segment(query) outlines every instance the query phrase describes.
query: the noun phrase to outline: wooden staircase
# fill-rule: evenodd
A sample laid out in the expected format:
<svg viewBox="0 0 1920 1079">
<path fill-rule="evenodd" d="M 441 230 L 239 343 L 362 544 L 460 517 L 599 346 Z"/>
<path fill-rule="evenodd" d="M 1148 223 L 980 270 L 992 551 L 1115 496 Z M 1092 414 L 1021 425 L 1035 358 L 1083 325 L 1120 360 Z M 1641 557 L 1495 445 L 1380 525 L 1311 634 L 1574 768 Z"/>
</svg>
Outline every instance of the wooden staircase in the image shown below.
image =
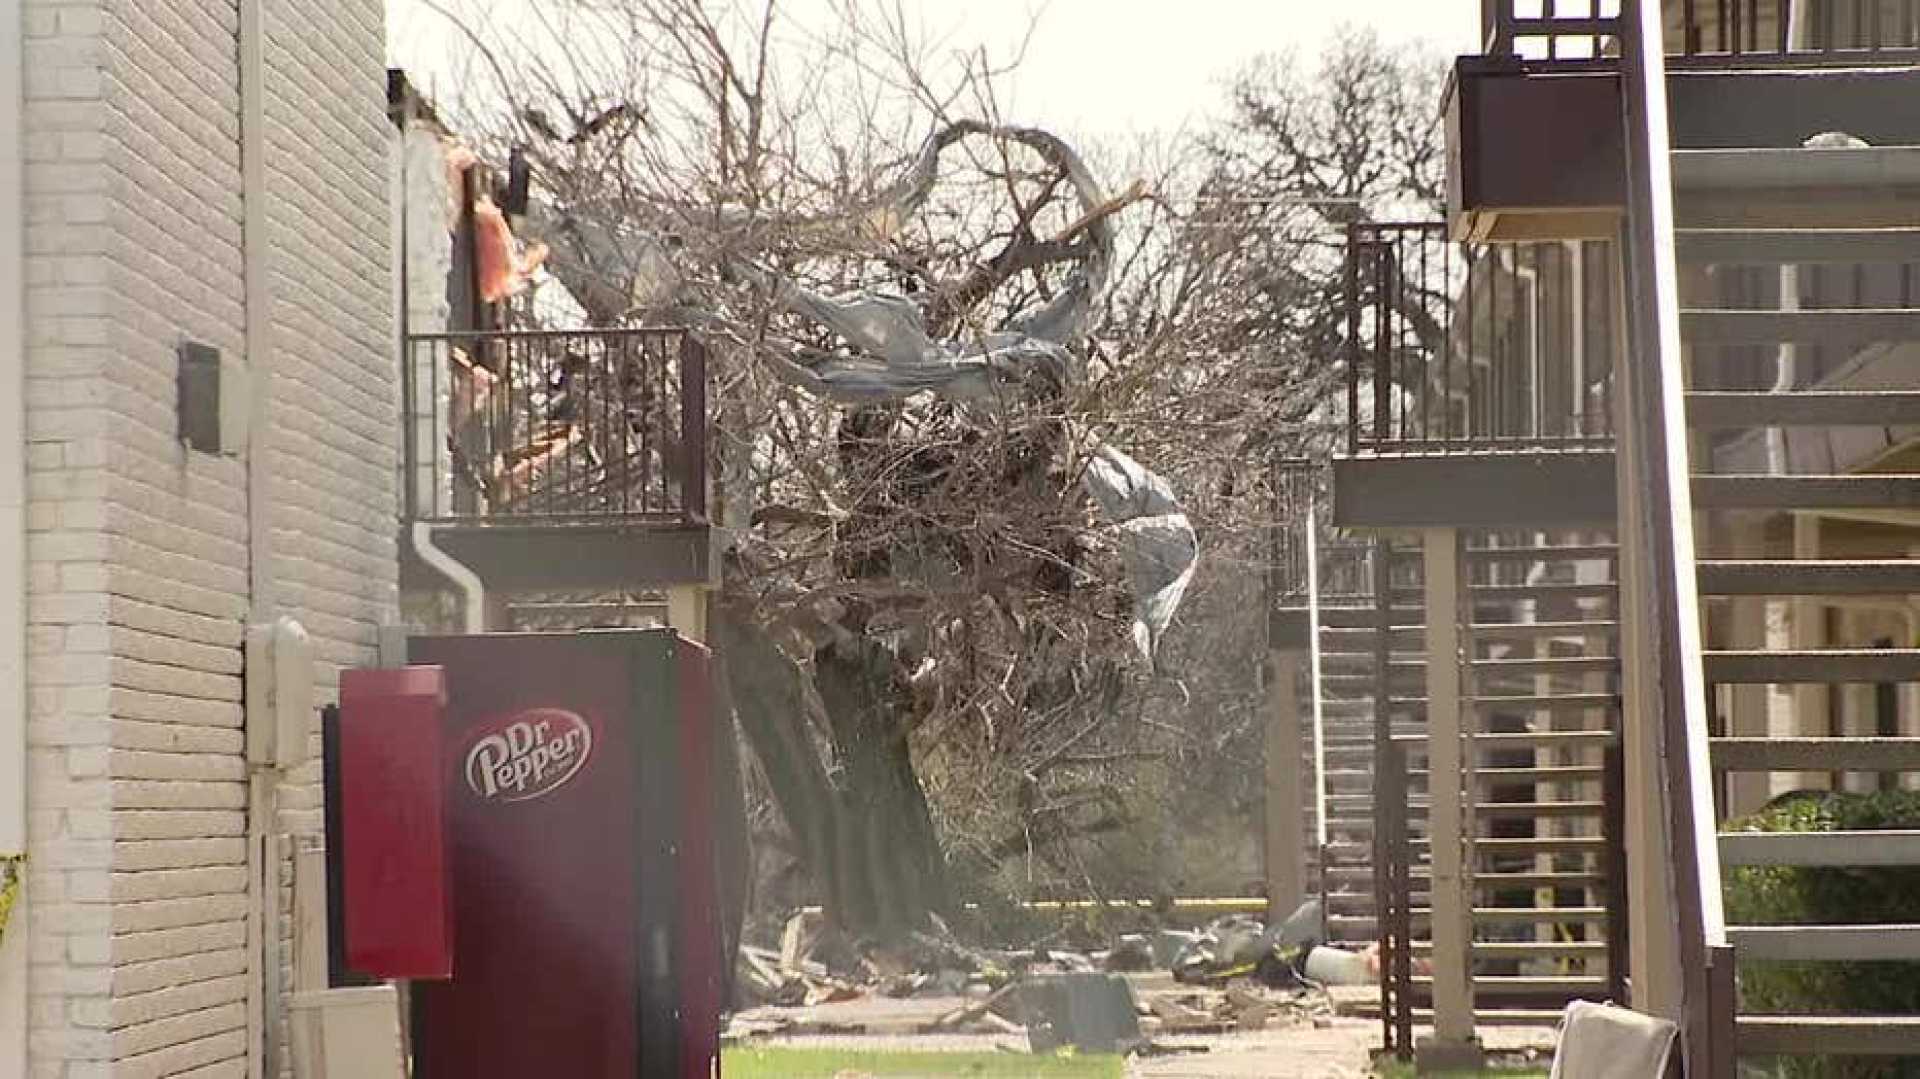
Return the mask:
<svg viewBox="0 0 1920 1079">
<path fill-rule="evenodd" d="M 1472 962 L 1477 1011 L 1486 1022 L 1545 1019 L 1569 1000 L 1617 998 L 1620 986 L 1608 974 L 1624 967 L 1610 949 L 1609 919 L 1621 911 L 1615 851 L 1610 844 L 1607 762 L 1616 739 L 1617 677 L 1612 544 L 1596 537 L 1504 532 L 1471 534 L 1463 554 L 1471 616 L 1464 619 L 1464 799 L 1470 809 L 1466 865 L 1473 923 Z M 1325 890 L 1332 939 L 1354 946 L 1380 940 L 1374 835 L 1389 825 L 1374 792 L 1379 701 L 1391 707 L 1391 736 L 1407 753 L 1410 899 L 1414 955 L 1428 955 L 1429 856 L 1425 628 L 1418 550 L 1387 547 L 1394 574 L 1385 633 L 1374 597 L 1345 596 L 1322 607 L 1321 706 L 1325 715 L 1329 841 L 1325 851 Z M 1426 979 L 1413 979 L 1416 1016 L 1425 1010 Z"/>
<path fill-rule="evenodd" d="M 1739 431 L 1776 439 L 1826 431 L 1920 426 L 1920 392 L 1898 388 L 1817 388 L 1806 372 L 1815 354 L 1832 363 L 1920 341 L 1920 299 L 1910 269 L 1920 254 L 1920 149 L 1737 149 L 1673 152 L 1685 387 L 1699 592 L 1703 606 L 1751 596 L 1789 602 L 1800 619 L 1825 618 L 1827 606 L 1920 593 L 1920 560 L 1894 552 L 1835 558 L 1808 544 L 1792 553 L 1733 546 L 1734 524 L 1819 516 L 1909 529 L 1920 544 L 1920 475 L 1897 451 L 1866 471 L 1727 474 L 1716 469 L 1716 450 Z M 1794 736 L 1716 736 L 1709 743 L 1715 777 L 1759 773 L 1920 773 L 1920 737 L 1846 735 L 1825 721 L 1825 686 L 1920 682 L 1920 648 L 1827 647 L 1796 630 L 1802 640 L 1703 650 L 1702 669 L 1709 685 L 1807 687 L 1791 691 Z M 1739 1015 L 1732 1031 L 1737 1055 L 1920 1056 L 1920 1016 Z M 1740 964 L 1788 960 L 1818 964 L 1868 960 L 1920 961 L 1920 924 L 1868 925 L 1728 925 L 1725 936 Z M 1758 833 L 1721 830 L 1718 846 L 1721 866 L 1920 867 L 1920 832 Z M 1783 343 L 1797 346 L 1800 375 L 1788 385 L 1758 389 L 1732 375 L 1739 355 L 1769 357 Z M 1762 309 L 1734 310 L 1715 285 L 1738 272 L 1784 282 Z M 1870 296 L 1865 289 L 1820 295 L 1815 267 L 1827 267 L 1824 278 L 1857 281 L 1872 273 L 1899 283 L 1891 295 Z"/>
</svg>

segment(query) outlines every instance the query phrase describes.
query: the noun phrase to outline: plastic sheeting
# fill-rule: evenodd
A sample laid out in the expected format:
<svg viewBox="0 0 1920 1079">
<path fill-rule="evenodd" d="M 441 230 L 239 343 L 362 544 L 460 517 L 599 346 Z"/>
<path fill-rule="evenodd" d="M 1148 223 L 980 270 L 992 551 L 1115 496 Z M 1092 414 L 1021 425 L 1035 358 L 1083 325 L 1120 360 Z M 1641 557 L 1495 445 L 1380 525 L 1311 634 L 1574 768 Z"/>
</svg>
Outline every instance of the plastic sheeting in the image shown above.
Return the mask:
<svg viewBox="0 0 1920 1079">
<path fill-rule="evenodd" d="M 951 125 L 930 137 L 906 172 L 882 197 L 855 216 L 871 232 L 888 236 L 925 202 L 937 177 L 940 152 L 962 138 L 983 133 L 1025 145 L 1065 172 L 1086 215 L 1086 255 L 1059 294 L 1043 307 L 992 334 L 961 340 L 934 340 L 919 305 L 904 296 L 865 291 L 839 297 L 821 295 L 770 272 L 746 266 L 742 272 L 765 288 L 778 306 L 828 328 L 849 345 L 853 354 L 773 358 L 793 382 L 820 396 L 851 404 L 901 400 L 925 393 L 976 404 L 1017 403 L 1035 383 L 1063 386 L 1081 373 L 1073 348 L 1084 338 L 1095 298 L 1104 290 L 1112 257 L 1112 225 L 1098 210 L 1106 199 L 1077 152 L 1047 132 L 1029 128 L 990 128 L 973 122 Z M 1169 484 L 1119 449 L 1090 438 L 1092 457 L 1082 477 L 1083 486 L 1112 524 L 1135 597 L 1134 644 L 1149 662 L 1178 610 L 1198 564 L 1198 538 Z"/>
</svg>

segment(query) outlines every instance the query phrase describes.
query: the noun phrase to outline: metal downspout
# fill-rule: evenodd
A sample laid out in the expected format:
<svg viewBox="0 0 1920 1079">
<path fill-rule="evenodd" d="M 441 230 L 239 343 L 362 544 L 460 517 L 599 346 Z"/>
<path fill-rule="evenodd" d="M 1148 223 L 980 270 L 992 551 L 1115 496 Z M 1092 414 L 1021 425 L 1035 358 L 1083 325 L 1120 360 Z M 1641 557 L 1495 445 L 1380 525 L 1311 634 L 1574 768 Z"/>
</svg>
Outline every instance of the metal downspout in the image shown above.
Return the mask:
<svg viewBox="0 0 1920 1079">
<path fill-rule="evenodd" d="M 462 633 L 475 634 L 485 632 L 485 592 L 482 580 L 472 569 L 449 555 L 435 544 L 432 527 L 428 522 L 414 521 L 411 527 L 410 537 L 415 551 L 422 561 L 451 582 L 462 596 Z"/>
<path fill-rule="evenodd" d="M 26 711 L 26 512 L 24 267 L 24 14 L 21 0 L 0 0 L 0 858 L 26 852 Z M 0 945 L 0 1079 L 23 1079 L 26 1074 L 28 976 L 27 901 L 24 885 L 13 909 L 11 928 Z"/>
</svg>

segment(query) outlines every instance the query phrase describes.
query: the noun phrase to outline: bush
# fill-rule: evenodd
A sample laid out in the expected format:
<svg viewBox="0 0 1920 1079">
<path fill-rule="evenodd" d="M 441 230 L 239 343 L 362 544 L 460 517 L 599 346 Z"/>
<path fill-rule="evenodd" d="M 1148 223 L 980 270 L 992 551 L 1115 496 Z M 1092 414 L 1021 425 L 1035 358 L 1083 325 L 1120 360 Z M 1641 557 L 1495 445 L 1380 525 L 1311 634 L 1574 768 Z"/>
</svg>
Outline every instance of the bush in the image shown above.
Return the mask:
<svg viewBox="0 0 1920 1079">
<path fill-rule="evenodd" d="M 1810 868 L 1769 866 L 1736 868 L 1727 877 L 1725 895 L 1727 922 L 1737 925 L 1920 923 L 1920 868 Z M 1920 1014 L 1920 962 L 1767 962 L 1745 961 L 1740 964 L 1739 985 L 1742 1012 L 1761 1014 Z M 1870 794 L 1802 792 L 1781 797 L 1751 816 L 1730 823 L 1731 831 L 1806 832 L 1920 829 L 1920 791 L 1889 791 Z M 1920 1079 L 1920 1061 L 1803 1057 L 1780 1061 L 1775 1074 L 1803 1079 Z"/>
</svg>

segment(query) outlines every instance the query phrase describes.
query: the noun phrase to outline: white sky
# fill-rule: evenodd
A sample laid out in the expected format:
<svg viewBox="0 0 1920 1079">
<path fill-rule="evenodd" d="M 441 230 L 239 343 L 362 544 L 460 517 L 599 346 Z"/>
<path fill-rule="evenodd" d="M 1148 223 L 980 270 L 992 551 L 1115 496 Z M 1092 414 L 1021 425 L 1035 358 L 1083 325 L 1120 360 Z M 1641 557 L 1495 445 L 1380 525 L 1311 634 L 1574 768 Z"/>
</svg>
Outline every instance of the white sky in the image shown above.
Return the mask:
<svg viewBox="0 0 1920 1079">
<path fill-rule="evenodd" d="M 1012 120 L 1101 135 L 1174 129 L 1219 109 L 1223 79 L 1256 55 L 1292 49 L 1308 53 L 1342 21 L 1370 26 L 1389 40 L 1422 40 L 1446 55 L 1471 51 L 1477 34 L 1478 0 L 1117 0 L 898 0 L 945 47 L 956 52 L 983 46 L 995 58 L 1009 56 L 1037 15 L 1036 29 L 1002 112 Z M 389 61 L 408 69 L 423 86 L 443 85 L 448 34 L 424 0 L 389 0 Z M 448 7 L 505 10 L 541 0 L 442 0 Z M 836 0 L 784 0 L 782 10 L 803 21 Z M 850 0 L 891 5 L 895 0 Z"/>
</svg>

